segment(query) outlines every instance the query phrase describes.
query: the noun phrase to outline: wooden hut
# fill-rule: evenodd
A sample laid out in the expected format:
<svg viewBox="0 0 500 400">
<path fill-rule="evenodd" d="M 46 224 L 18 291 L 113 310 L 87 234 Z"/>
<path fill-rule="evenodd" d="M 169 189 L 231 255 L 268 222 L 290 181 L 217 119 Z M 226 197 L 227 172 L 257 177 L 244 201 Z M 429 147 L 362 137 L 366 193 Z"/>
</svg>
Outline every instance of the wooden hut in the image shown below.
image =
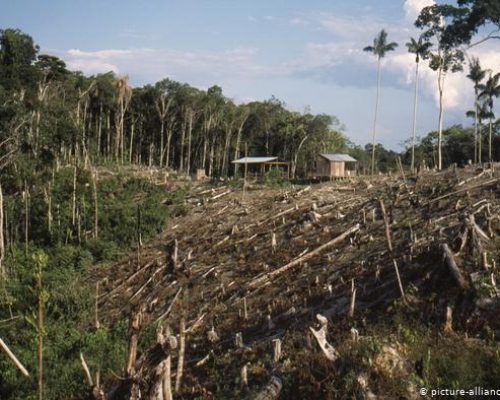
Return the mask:
<svg viewBox="0 0 500 400">
<path fill-rule="evenodd" d="M 250 174 L 259 176 L 263 176 L 274 166 L 286 167 L 286 176 L 289 176 L 289 163 L 287 162 L 279 161 L 277 157 L 244 157 L 239 159 L 232 161 L 233 164 L 246 165 Z"/>
<path fill-rule="evenodd" d="M 357 160 L 346 154 L 319 154 L 316 159 L 315 164 L 315 171 L 314 176 L 318 178 L 344 178 L 354 176 L 357 174 L 353 167 Z"/>
</svg>

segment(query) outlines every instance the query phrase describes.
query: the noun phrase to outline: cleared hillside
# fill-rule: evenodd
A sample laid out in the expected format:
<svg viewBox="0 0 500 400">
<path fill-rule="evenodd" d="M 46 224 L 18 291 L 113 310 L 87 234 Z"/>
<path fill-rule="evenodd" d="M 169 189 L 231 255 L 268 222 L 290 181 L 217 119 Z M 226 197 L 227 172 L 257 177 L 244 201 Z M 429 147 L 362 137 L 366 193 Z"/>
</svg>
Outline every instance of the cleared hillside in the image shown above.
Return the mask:
<svg viewBox="0 0 500 400">
<path fill-rule="evenodd" d="M 100 286 L 99 320 L 108 326 L 124 316 L 130 318 L 129 334 L 132 345 L 126 376 L 106 383 L 104 389 L 111 398 L 140 398 L 159 398 L 164 379 L 167 355 L 172 363 L 172 382 L 176 381 L 179 347 L 169 339 L 167 325 L 175 336 L 183 319 L 186 327 L 184 367 L 179 391 L 183 398 L 239 398 L 256 393 L 275 375 L 282 385 L 281 398 L 351 398 L 355 395 L 417 396 L 418 384 L 432 383 L 431 362 L 417 356 L 427 337 L 447 345 L 458 342 L 466 354 L 467 346 L 479 346 L 495 360 L 496 336 L 500 330 L 499 273 L 497 267 L 500 260 L 500 173 L 470 169 L 423 174 L 415 179 L 383 178 L 372 185 L 362 181 L 294 187 L 237 189 L 226 186 L 193 188 L 187 198 L 187 215 L 173 219 L 163 235 L 113 266 L 94 268 L 93 276 Z M 146 352 L 135 354 L 134 342 L 152 322 L 157 329 L 157 343 Z M 322 352 L 310 327 L 319 328 L 317 313 L 328 320 L 326 339 L 333 347 Z M 484 379 L 498 379 L 498 365 L 490 364 L 492 376 Z M 281 343 L 281 355 L 273 360 L 277 338 Z"/>
</svg>

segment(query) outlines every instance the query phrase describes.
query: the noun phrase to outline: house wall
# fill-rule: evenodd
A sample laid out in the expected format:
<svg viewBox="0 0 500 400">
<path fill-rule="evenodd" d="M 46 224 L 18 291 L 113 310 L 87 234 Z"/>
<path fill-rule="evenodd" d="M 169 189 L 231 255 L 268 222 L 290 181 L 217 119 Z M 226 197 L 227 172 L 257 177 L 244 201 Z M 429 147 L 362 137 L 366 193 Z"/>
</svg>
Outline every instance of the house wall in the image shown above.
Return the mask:
<svg viewBox="0 0 500 400">
<path fill-rule="evenodd" d="M 320 177 L 330 177 L 331 175 L 330 165 L 329 161 L 324 158 L 320 156 L 317 156 L 316 161 L 316 167 L 315 176 Z"/>
<path fill-rule="evenodd" d="M 330 168 L 331 168 L 330 172 L 330 176 L 333 177 L 344 177 L 345 175 L 345 163 L 343 162 L 339 162 L 333 161 L 335 162 L 330 162 Z"/>
<path fill-rule="evenodd" d="M 314 176 L 318 177 L 339 178 L 343 178 L 347 177 L 356 176 L 356 170 L 348 170 L 346 167 L 346 162 L 342 161 L 329 161 L 323 157 L 317 156 L 315 164 L 315 171 Z"/>
</svg>

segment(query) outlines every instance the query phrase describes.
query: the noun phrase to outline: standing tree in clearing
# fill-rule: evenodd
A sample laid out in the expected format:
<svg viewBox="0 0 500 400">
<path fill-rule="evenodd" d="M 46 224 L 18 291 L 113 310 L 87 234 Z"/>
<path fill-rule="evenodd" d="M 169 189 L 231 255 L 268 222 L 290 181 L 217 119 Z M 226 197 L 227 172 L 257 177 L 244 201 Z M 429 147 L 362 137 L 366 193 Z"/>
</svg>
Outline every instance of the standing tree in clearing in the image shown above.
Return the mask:
<svg viewBox="0 0 500 400">
<path fill-rule="evenodd" d="M 379 34 L 375 37 L 372 46 L 368 46 L 363 49 L 364 51 L 369 52 L 373 54 L 377 57 L 377 87 L 376 96 L 375 111 L 373 128 L 372 143 L 372 150 L 371 173 L 372 177 L 374 175 L 375 165 L 375 144 L 376 130 L 378 109 L 380 86 L 380 79 L 381 61 L 385 56 L 387 52 L 395 50 L 398 45 L 396 42 L 387 43 L 387 33 L 385 30 L 381 30 Z"/>
<path fill-rule="evenodd" d="M 420 59 L 427 59 L 428 57 L 430 48 L 432 45 L 431 43 L 424 40 L 423 36 L 420 36 L 418 41 L 413 38 L 410 39 L 410 42 L 406 43 L 409 52 L 415 54 L 416 58 L 415 86 L 414 108 L 412 142 L 411 165 L 411 171 L 413 172 L 415 169 L 415 151 L 416 129 L 417 114 L 418 102 L 418 94 L 419 72 L 419 65 Z"/>
<path fill-rule="evenodd" d="M 474 128 L 475 128 L 474 155 L 474 163 L 481 159 L 480 151 L 481 145 L 478 146 L 478 132 L 480 108 L 479 99 L 479 91 L 480 85 L 486 75 L 486 71 L 482 69 L 478 58 L 472 58 L 469 63 L 469 74 L 466 76 L 474 83 L 475 101 L 475 111 L 473 115 L 475 119 Z"/>
<path fill-rule="evenodd" d="M 444 33 L 447 28 L 443 19 L 439 13 L 439 8 L 436 5 L 424 8 L 415 23 L 418 28 L 427 29 L 422 35 L 427 41 L 432 38 L 436 39 L 437 51 L 430 53 L 430 68 L 437 72 L 437 82 L 439 98 L 438 147 L 438 160 L 437 165 L 438 171 L 442 169 L 442 140 L 444 112 L 444 104 L 443 100 L 445 79 L 448 72 L 456 72 L 461 71 L 464 58 L 462 50 L 450 48 L 443 38 Z"/>
<path fill-rule="evenodd" d="M 479 95 L 479 99 L 485 99 L 487 105 L 489 109 L 488 118 L 489 116 L 489 145 L 488 150 L 489 160 L 490 164 L 493 161 L 492 156 L 492 137 L 493 123 L 494 113 L 493 109 L 494 103 L 494 97 L 500 97 L 500 73 L 494 74 L 494 75 L 490 73 L 490 76 L 484 85 L 480 85 L 481 92 Z"/>
</svg>

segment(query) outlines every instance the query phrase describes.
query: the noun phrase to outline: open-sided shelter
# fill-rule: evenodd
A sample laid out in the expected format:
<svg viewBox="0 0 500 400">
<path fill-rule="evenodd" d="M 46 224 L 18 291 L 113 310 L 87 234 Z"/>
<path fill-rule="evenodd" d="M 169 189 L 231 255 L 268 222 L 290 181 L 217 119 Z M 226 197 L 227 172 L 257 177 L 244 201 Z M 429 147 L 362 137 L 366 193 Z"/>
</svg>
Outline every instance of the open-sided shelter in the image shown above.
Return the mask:
<svg viewBox="0 0 500 400">
<path fill-rule="evenodd" d="M 288 177 L 289 173 L 289 162 L 279 161 L 277 157 L 244 157 L 239 159 L 232 161 L 233 164 L 246 165 L 251 173 L 260 172 L 260 175 L 264 175 L 274 166 L 279 166 L 286 167 L 286 173 Z"/>
</svg>

